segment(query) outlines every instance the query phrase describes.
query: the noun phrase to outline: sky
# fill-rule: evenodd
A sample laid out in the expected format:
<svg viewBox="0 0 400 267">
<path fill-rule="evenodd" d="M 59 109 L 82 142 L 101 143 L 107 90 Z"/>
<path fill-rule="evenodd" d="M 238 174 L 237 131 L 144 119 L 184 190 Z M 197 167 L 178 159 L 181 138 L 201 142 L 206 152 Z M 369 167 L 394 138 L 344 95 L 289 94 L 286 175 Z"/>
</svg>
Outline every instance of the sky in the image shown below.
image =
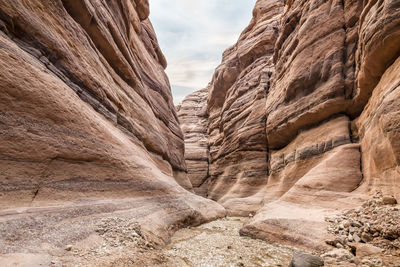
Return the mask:
<svg viewBox="0 0 400 267">
<path fill-rule="evenodd" d="M 206 87 L 211 80 L 215 69 L 221 62 L 222 55 L 223 51 L 232 45 L 235 44 L 240 34 L 250 22 L 252 15 L 252 11 L 256 0 L 150 0 L 150 18 L 155 29 L 159 43 L 168 63 L 166 71 L 170 81 L 175 104 L 180 103 L 184 97 L 192 92 Z"/>
</svg>

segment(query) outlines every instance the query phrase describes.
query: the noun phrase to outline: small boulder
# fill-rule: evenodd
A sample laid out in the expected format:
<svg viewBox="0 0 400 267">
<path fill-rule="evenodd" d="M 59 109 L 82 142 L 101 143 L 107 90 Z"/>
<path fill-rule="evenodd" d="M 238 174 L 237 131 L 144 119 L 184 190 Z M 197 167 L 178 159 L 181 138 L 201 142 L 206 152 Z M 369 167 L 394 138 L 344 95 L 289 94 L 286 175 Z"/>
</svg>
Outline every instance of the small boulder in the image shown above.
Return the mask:
<svg viewBox="0 0 400 267">
<path fill-rule="evenodd" d="M 293 256 L 290 264 L 289 267 L 315 267 L 324 266 L 324 262 L 323 259 L 318 256 L 301 252 L 296 252 Z"/>
<path fill-rule="evenodd" d="M 356 245 L 356 255 L 359 257 L 364 257 L 379 254 L 383 253 L 383 249 L 380 248 L 372 245 L 370 244 L 363 244 L 361 243 Z"/>
<path fill-rule="evenodd" d="M 362 227 L 362 224 L 358 221 L 353 221 L 351 224 L 352 226 L 358 228 Z"/>
<path fill-rule="evenodd" d="M 356 242 L 360 242 L 361 241 L 360 237 L 356 234 L 353 235 L 353 240 Z"/>
<path fill-rule="evenodd" d="M 354 227 L 349 227 L 349 233 L 352 233 L 357 232 L 358 228 Z"/>
<path fill-rule="evenodd" d="M 382 199 L 383 204 L 386 205 L 393 205 L 397 204 L 397 200 L 392 196 L 384 196 Z"/>
<path fill-rule="evenodd" d="M 352 234 L 349 234 L 348 237 L 348 241 L 352 242 L 354 240 Z"/>
<path fill-rule="evenodd" d="M 366 243 L 367 243 L 373 240 L 373 237 L 369 234 L 365 232 L 364 231 L 361 235 L 361 240 Z"/>
<path fill-rule="evenodd" d="M 326 258 L 334 258 L 340 261 L 348 261 L 354 258 L 354 255 L 349 251 L 345 249 L 334 249 L 322 255 L 321 256 L 321 257 Z"/>
</svg>

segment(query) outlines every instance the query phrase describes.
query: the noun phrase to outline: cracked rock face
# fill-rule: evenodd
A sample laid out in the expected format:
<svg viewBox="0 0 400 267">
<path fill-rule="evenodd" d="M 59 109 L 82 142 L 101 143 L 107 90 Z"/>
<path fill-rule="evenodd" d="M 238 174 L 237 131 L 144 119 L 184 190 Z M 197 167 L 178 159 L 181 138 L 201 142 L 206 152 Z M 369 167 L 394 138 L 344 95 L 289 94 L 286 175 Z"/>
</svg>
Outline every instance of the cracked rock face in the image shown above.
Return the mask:
<svg viewBox="0 0 400 267">
<path fill-rule="evenodd" d="M 168 79 L 164 71 L 166 61 L 158 45 L 155 33 L 148 18 L 149 10 L 148 0 L 99 1 L 63 0 L 54 1 L 40 0 L 25 1 L 7 0 L 0 2 L 0 213 L 5 216 L 6 224 L 1 224 L 2 231 L 10 233 L 10 239 L 0 236 L 1 252 L 17 253 L 22 250 L 37 247 L 45 240 L 51 240 L 50 245 L 65 247 L 64 242 L 75 242 L 77 237 L 86 238 L 92 218 L 96 213 L 120 211 L 129 217 L 133 217 L 140 223 L 146 223 L 159 243 L 166 242 L 176 227 L 211 219 L 223 215 L 224 209 L 217 204 L 194 195 L 185 190 L 179 184 L 191 190 L 191 185 L 185 174 L 184 145 L 183 136 L 173 104 Z M 31 225 L 32 232 L 21 235 L 21 225 Z M 30 205 L 29 212 L 19 214 L 18 208 Z M 69 224 L 62 223 L 68 218 L 73 221 Z M 33 221 L 29 214 L 37 214 Z M 121 199 L 115 203 L 110 199 Z M 62 203 L 64 208 L 56 207 Z M 80 222 L 80 216 L 86 216 Z"/>
<path fill-rule="evenodd" d="M 222 63 L 217 69 L 208 88 L 207 115 L 208 119 L 209 167 L 208 179 L 203 184 L 208 197 L 220 203 L 232 214 L 247 214 L 257 212 L 253 219 L 241 230 L 242 234 L 317 249 L 324 249 L 323 236 L 327 234 L 323 215 L 359 205 L 373 191 L 378 189 L 396 197 L 400 195 L 399 186 L 400 125 L 399 103 L 400 7 L 398 1 L 391 0 L 379 1 L 315 1 L 311 0 L 289 1 L 264 1 L 258 0 L 254 9 L 252 22 L 244 31 L 235 45 L 225 51 Z M 191 164 L 187 160 L 189 176 L 197 174 L 190 173 Z"/>
</svg>

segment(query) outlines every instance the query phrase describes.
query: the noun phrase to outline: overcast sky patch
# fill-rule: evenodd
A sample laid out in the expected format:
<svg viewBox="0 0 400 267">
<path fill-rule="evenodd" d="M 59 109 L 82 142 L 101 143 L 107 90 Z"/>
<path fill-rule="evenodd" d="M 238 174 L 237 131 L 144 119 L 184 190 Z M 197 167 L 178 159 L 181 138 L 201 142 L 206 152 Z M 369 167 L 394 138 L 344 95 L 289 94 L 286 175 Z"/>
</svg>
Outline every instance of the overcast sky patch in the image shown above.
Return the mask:
<svg viewBox="0 0 400 267">
<path fill-rule="evenodd" d="M 220 64 L 223 51 L 236 42 L 240 34 L 250 21 L 255 0 L 150 0 L 150 17 L 156 32 L 160 46 L 169 63 L 166 71 L 170 80 L 175 105 L 180 103 L 186 95 L 194 91 L 206 87 L 211 80 L 215 68 Z"/>
</svg>

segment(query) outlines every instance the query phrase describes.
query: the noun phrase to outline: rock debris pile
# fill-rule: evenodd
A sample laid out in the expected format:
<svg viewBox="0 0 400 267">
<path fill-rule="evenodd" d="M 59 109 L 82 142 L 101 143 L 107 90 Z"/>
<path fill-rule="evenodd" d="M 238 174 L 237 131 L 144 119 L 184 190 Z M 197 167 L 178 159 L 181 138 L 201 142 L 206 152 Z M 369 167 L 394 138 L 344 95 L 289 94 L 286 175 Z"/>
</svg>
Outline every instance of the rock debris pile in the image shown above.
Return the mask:
<svg viewBox="0 0 400 267">
<path fill-rule="evenodd" d="M 361 266 L 400 266 L 400 211 L 395 198 L 391 196 L 384 196 L 379 190 L 371 199 L 367 201 L 360 207 L 352 209 L 334 217 L 329 217 L 325 220 L 329 223 L 328 231 L 336 237 L 332 240 L 327 240 L 326 243 L 337 248 L 321 256 L 340 266 L 340 262 L 344 262 L 356 264 L 361 264 Z"/>
<path fill-rule="evenodd" d="M 152 245 L 147 242 L 141 230 L 141 226 L 137 221 L 133 220 L 118 218 L 106 218 L 101 220 L 97 227 L 96 232 L 105 239 L 106 243 L 112 247 L 127 246 L 146 246 L 151 247 Z"/>
</svg>

